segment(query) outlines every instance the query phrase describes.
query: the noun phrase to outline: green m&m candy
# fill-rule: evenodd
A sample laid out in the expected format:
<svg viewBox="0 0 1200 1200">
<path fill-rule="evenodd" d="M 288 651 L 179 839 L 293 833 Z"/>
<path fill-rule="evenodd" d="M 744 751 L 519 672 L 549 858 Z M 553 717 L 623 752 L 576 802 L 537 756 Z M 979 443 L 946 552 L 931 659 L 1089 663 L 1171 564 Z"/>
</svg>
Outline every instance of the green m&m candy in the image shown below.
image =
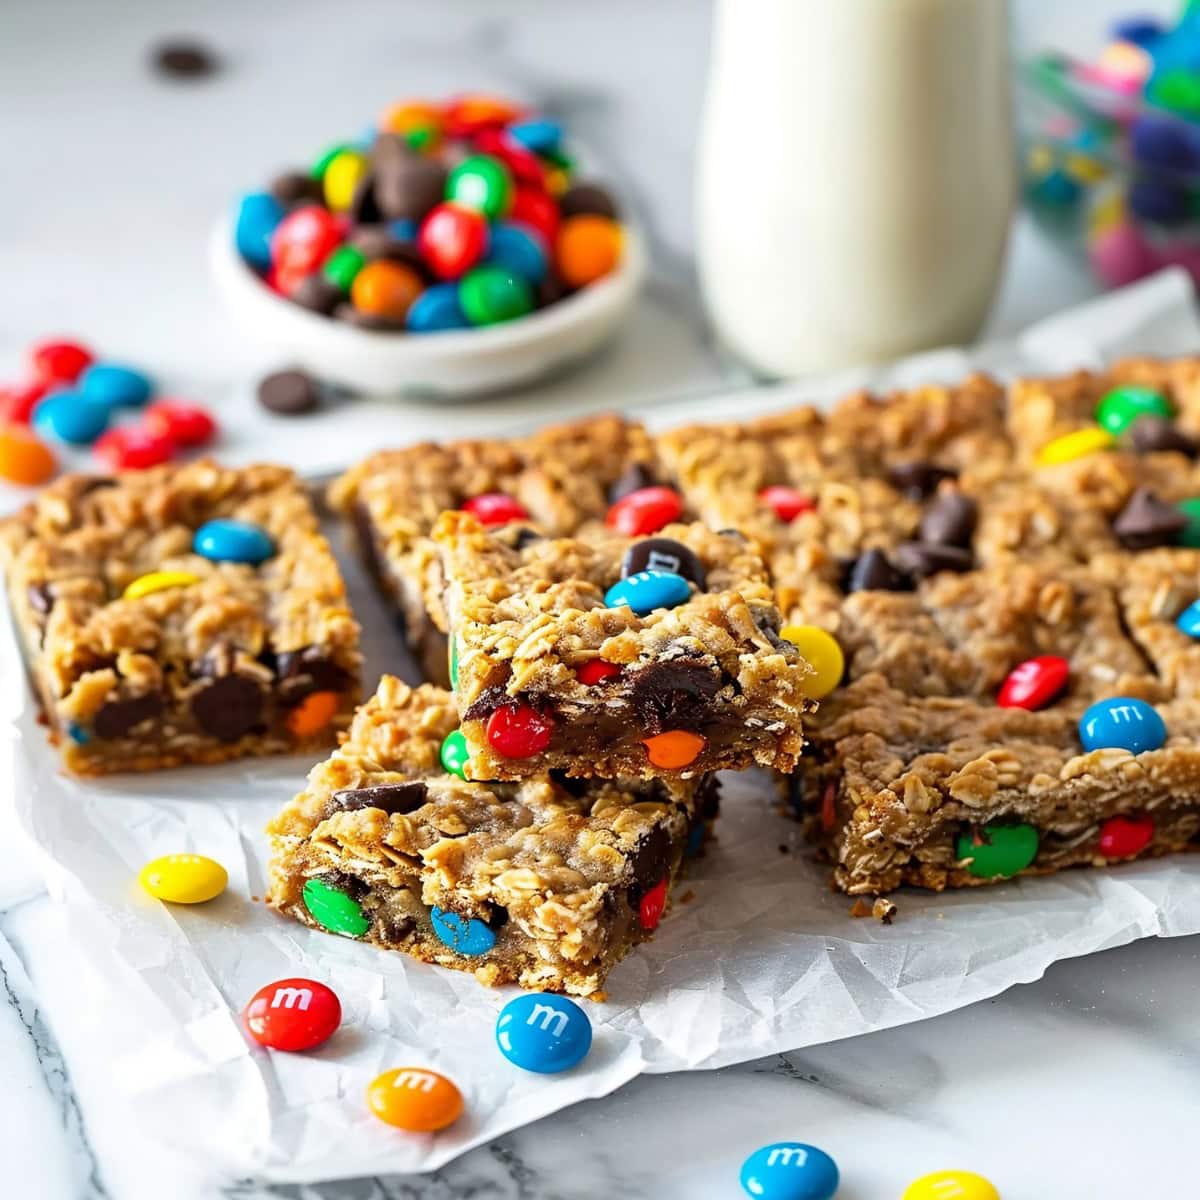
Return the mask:
<svg viewBox="0 0 1200 1200">
<path fill-rule="evenodd" d="M 1029 866 L 1036 856 L 1039 840 L 1037 830 L 1025 823 L 1013 824 L 994 822 L 974 833 L 966 833 L 958 835 L 955 851 L 958 860 L 969 860 L 966 868 L 970 874 L 982 878 L 1009 878 Z"/>
<path fill-rule="evenodd" d="M 443 741 L 440 751 L 440 759 L 442 767 L 449 773 L 465 780 L 465 767 L 470 758 L 465 736 L 461 730 L 455 730 Z"/>
<path fill-rule="evenodd" d="M 1122 435 L 1139 416 L 1152 415 L 1170 419 L 1173 415 L 1172 407 L 1166 396 L 1154 389 L 1138 386 L 1122 386 L 1109 391 L 1100 400 L 1095 411 L 1096 422 L 1115 436 Z"/>
<path fill-rule="evenodd" d="M 488 325 L 518 318 L 533 310 L 534 300 L 532 289 L 525 279 L 502 267 L 485 265 L 474 269 L 467 273 L 459 284 L 459 300 L 460 306 L 469 323 L 475 326 Z"/>
<path fill-rule="evenodd" d="M 1200 548 L 1200 497 L 1193 497 L 1177 503 L 1176 507 L 1187 519 L 1187 523 L 1184 527 L 1176 536 L 1176 544 L 1190 548 Z"/>
<path fill-rule="evenodd" d="M 457 688 L 458 678 L 458 655 L 457 640 L 455 636 L 451 635 L 448 640 L 448 671 L 451 689 Z"/>
<path fill-rule="evenodd" d="M 326 261 L 322 269 L 325 278 L 344 293 L 348 293 L 354 279 L 365 263 L 365 256 L 353 247 L 344 245 L 334 250 Z"/>
<path fill-rule="evenodd" d="M 451 173 L 447 182 L 446 199 L 479 212 L 491 219 L 503 216 L 511 206 L 514 190 L 512 176 L 503 162 L 493 156 L 480 154 L 465 158 Z"/>
<path fill-rule="evenodd" d="M 306 880 L 302 894 L 305 905 L 314 920 L 328 931 L 353 937 L 360 937 L 368 931 L 369 923 L 360 906 L 351 896 L 316 877 Z"/>
</svg>

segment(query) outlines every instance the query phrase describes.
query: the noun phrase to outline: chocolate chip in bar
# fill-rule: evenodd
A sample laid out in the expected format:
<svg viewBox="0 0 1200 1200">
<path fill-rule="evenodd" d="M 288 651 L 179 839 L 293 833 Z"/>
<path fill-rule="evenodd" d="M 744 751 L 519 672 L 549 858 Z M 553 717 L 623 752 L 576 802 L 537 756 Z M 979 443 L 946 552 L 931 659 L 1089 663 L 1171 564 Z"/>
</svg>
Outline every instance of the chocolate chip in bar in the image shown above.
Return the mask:
<svg viewBox="0 0 1200 1200">
<path fill-rule="evenodd" d="M 628 684 L 631 707 L 641 718 L 648 733 L 654 735 L 669 729 L 695 729 L 708 714 L 708 708 L 721 687 L 720 673 L 701 659 L 678 659 L 654 663 L 628 675 Z"/>
<path fill-rule="evenodd" d="M 197 725 L 206 733 L 220 741 L 229 742 L 237 741 L 260 725 L 264 706 L 264 690 L 256 681 L 241 675 L 229 674 L 215 680 L 192 695 L 190 708 Z"/>
<path fill-rule="evenodd" d="M 384 134 L 377 137 L 373 149 L 375 184 L 375 200 L 382 215 L 389 220 L 403 219 L 421 221 L 444 197 L 448 173 L 444 164 L 436 159 L 414 153 L 403 139 L 395 135 Z"/>
<path fill-rule="evenodd" d="M 151 693 L 126 700 L 108 701 L 98 710 L 93 719 L 92 728 L 97 737 L 108 739 L 125 736 L 136 726 L 159 715 L 164 708 L 163 697 L 157 693 Z"/>
<path fill-rule="evenodd" d="M 409 813 L 424 805 L 427 795 L 427 785 L 420 781 L 410 781 L 379 784 L 362 788 L 340 789 L 332 793 L 332 800 L 336 808 L 345 811 L 352 811 L 372 808 L 381 810 L 389 815 Z"/>
<path fill-rule="evenodd" d="M 616 220 L 619 212 L 611 195 L 606 189 L 598 185 L 586 182 L 580 182 L 572 186 L 560 197 L 559 204 L 560 212 L 563 219 L 578 215 L 597 215 Z"/>
<path fill-rule="evenodd" d="M 334 310 L 343 301 L 343 294 L 340 288 L 319 271 L 315 271 L 304 277 L 287 295 L 290 300 L 306 309 L 326 316 L 331 315 Z"/>
<path fill-rule="evenodd" d="M 1134 449 L 1140 453 L 1175 452 L 1183 454 L 1190 459 L 1196 458 L 1200 448 L 1195 441 L 1168 419 L 1154 414 L 1144 414 L 1136 418 L 1130 427 L 1130 435 Z"/>
<path fill-rule="evenodd" d="M 933 494 L 942 481 L 957 478 L 957 472 L 951 469 L 942 467 L 927 461 L 914 461 L 893 465 L 887 470 L 887 477 L 892 486 L 912 500 L 922 500 Z"/>
<path fill-rule="evenodd" d="M 272 181 L 269 190 L 273 198 L 286 208 L 291 208 L 304 204 L 323 203 L 323 190 L 321 181 L 306 172 L 298 171 L 288 171 L 280 174 Z"/>
<path fill-rule="evenodd" d="M 1113 531 L 1122 546 L 1131 550 L 1141 550 L 1173 544 L 1177 536 L 1187 524 L 1187 517 L 1176 507 L 1161 500 L 1152 489 L 1141 487 L 1136 490 L 1113 523 Z"/>
<path fill-rule="evenodd" d="M 320 403 L 320 386 L 314 378 L 301 370 L 284 370 L 267 376 L 258 384 L 257 397 L 263 407 L 279 415 L 301 415 L 313 411 Z"/>
<path fill-rule="evenodd" d="M 329 658 L 318 646 L 308 646 L 297 650 L 280 652 L 276 657 L 276 672 L 280 682 L 278 688 L 279 695 L 286 703 L 293 703 L 314 691 L 343 691 L 351 681 L 350 674 Z"/>
<path fill-rule="evenodd" d="M 942 571 L 963 572 L 973 569 L 974 560 L 970 551 L 957 546 L 920 542 L 908 542 L 897 547 L 893 553 L 893 560 L 898 568 L 914 578 L 921 579 Z"/>
<path fill-rule="evenodd" d="M 643 889 L 648 889 L 656 884 L 667 875 L 670 866 L 671 850 L 671 838 L 666 828 L 661 825 L 655 825 L 640 841 L 629 857 L 629 863 L 633 883 Z"/>
<path fill-rule="evenodd" d="M 844 590 L 849 593 L 868 590 L 904 591 L 911 590 L 911 580 L 892 565 L 882 550 L 870 549 L 863 552 L 849 567 Z"/>
<path fill-rule="evenodd" d="M 978 506 L 975 500 L 957 490 L 948 490 L 937 494 L 930 502 L 919 523 L 919 538 L 920 542 L 959 547 L 969 547 L 978 516 Z"/>
<path fill-rule="evenodd" d="M 520 550 L 537 542 L 544 540 L 544 536 L 533 529 L 525 526 L 510 526 L 514 531 L 512 535 L 512 542 L 514 550 Z"/>
<path fill-rule="evenodd" d="M 630 545 L 623 558 L 621 569 L 621 579 L 645 570 L 671 572 L 691 581 L 703 592 L 706 585 L 706 572 L 698 556 L 686 545 L 674 539 L 662 537 L 649 537 L 637 541 Z"/>
<path fill-rule="evenodd" d="M 622 473 L 612 484 L 609 489 L 608 498 L 610 503 L 615 503 L 626 495 L 630 493 L 655 484 L 656 480 L 652 472 L 645 464 L 635 462 L 628 465 Z"/>
</svg>

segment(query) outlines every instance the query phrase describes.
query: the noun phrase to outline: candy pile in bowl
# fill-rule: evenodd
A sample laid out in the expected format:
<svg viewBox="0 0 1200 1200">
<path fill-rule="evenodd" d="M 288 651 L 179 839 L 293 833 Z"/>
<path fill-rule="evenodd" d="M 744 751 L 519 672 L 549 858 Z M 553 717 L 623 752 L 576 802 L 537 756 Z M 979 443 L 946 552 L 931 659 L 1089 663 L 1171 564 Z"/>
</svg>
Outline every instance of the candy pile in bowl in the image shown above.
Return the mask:
<svg viewBox="0 0 1200 1200">
<path fill-rule="evenodd" d="M 623 234 L 617 207 L 606 187 L 574 179 L 575 162 L 564 146 L 560 124 L 496 97 L 468 94 L 445 103 L 409 102 L 392 106 L 362 139 L 330 146 L 307 171 L 285 172 L 267 190 L 243 195 L 237 210 L 235 237 L 238 254 L 275 292 L 308 310 L 367 329 L 421 333 L 486 326 L 516 319 L 560 300 L 612 273 L 621 262 Z"/>
</svg>

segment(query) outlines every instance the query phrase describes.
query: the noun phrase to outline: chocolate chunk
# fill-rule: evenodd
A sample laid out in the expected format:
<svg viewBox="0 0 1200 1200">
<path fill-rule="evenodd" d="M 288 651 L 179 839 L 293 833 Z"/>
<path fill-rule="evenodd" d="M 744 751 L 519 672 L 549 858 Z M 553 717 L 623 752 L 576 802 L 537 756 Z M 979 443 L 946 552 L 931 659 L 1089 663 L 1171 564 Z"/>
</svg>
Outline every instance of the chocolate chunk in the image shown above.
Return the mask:
<svg viewBox="0 0 1200 1200">
<path fill-rule="evenodd" d="M 667 875 L 671 856 L 671 838 L 664 826 L 658 825 L 649 831 L 640 841 L 629 857 L 629 862 L 633 883 L 644 890 L 653 887 Z"/>
<path fill-rule="evenodd" d="M 1162 502 L 1152 489 L 1141 487 L 1136 490 L 1113 523 L 1113 531 L 1123 547 L 1132 550 L 1140 550 L 1173 544 L 1177 536 L 1187 524 L 1187 518 L 1176 506 Z"/>
<path fill-rule="evenodd" d="M 256 681 L 241 675 L 229 674 L 215 680 L 194 694 L 190 703 L 191 712 L 198 726 L 209 735 L 223 742 L 237 741 L 260 725 L 264 704 L 264 690 Z"/>
<path fill-rule="evenodd" d="M 898 568 L 913 577 L 921 579 L 942 571 L 963 572 L 972 569 L 974 561 L 970 551 L 957 546 L 920 542 L 908 542 L 897 547 L 893 554 L 893 560 Z"/>
<path fill-rule="evenodd" d="M 343 294 L 340 288 L 319 271 L 314 271 L 303 278 L 288 294 L 288 299 L 310 311 L 329 316 L 343 300 Z"/>
<path fill-rule="evenodd" d="M 152 63 L 159 73 L 172 78 L 196 79 L 214 74 L 218 67 L 218 60 L 215 54 L 201 42 L 190 39 L 175 39 L 161 43 L 153 50 Z"/>
<path fill-rule="evenodd" d="M 563 219 L 576 215 L 587 214 L 604 216 L 616 220 L 619 212 L 611 195 L 606 189 L 598 185 L 586 182 L 580 182 L 570 187 L 561 197 L 559 203 L 560 212 Z"/>
<path fill-rule="evenodd" d="M 269 189 L 271 195 L 286 209 L 304 204 L 323 203 L 323 188 L 320 180 L 303 171 L 289 171 L 280 174 L 272 182 Z"/>
<path fill-rule="evenodd" d="M 878 549 L 869 549 L 855 559 L 849 569 L 844 591 L 850 593 L 867 590 L 906 591 L 911 589 L 911 581 L 891 564 L 884 552 Z"/>
<path fill-rule="evenodd" d="M 893 465 L 887 469 L 888 482 L 907 497 L 914 500 L 922 500 L 932 495 L 942 481 L 957 478 L 957 472 L 926 461 L 915 461 Z"/>
<path fill-rule="evenodd" d="M 27 596 L 30 607 L 36 612 L 42 615 L 49 615 L 54 603 L 54 596 L 48 584 L 29 584 L 27 590 Z"/>
<path fill-rule="evenodd" d="M 268 375 L 260 381 L 257 391 L 257 398 L 262 406 L 272 412 L 282 415 L 301 415 L 312 411 L 319 406 L 320 398 L 320 388 L 316 380 L 302 370 L 285 370 Z"/>
<path fill-rule="evenodd" d="M 674 539 L 663 537 L 648 537 L 632 543 L 623 557 L 621 569 L 621 578 L 646 570 L 672 572 L 695 583 L 698 589 L 705 590 L 706 582 L 705 568 L 696 554 L 684 544 Z"/>
<path fill-rule="evenodd" d="M 361 899 L 369 891 L 368 886 L 361 878 L 339 870 L 335 869 L 312 876 L 331 889 L 342 892 L 356 900 Z"/>
<path fill-rule="evenodd" d="M 315 691 L 343 691 L 351 681 L 350 674 L 326 656 L 322 650 L 314 645 L 297 650 L 277 653 L 276 672 L 279 681 L 278 694 L 285 703 L 294 703 Z"/>
<path fill-rule="evenodd" d="M 514 703 L 514 698 L 510 696 L 505 687 L 500 685 L 495 685 L 483 689 L 473 702 L 459 714 L 462 721 L 486 719 L 496 709 L 504 705 Z M 523 698 L 527 703 L 529 698 Z"/>
<path fill-rule="evenodd" d="M 332 793 L 331 799 L 336 807 L 344 811 L 352 811 L 371 808 L 380 809 L 389 815 L 410 813 L 425 803 L 427 794 L 427 785 L 420 781 L 387 783 L 353 789 L 340 789 Z"/>
<path fill-rule="evenodd" d="M 149 693 L 132 699 L 110 701 L 104 704 L 94 716 L 92 728 L 95 735 L 101 738 L 116 738 L 124 736 L 140 723 L 154 718 L 162 712 L 164 705 L 162 696 L 158 693 Z"/>
<path fill-rule="evenodd" d="M 749 540 L 746 534 L 742 531 L 735 528 L 726 528 L 718 531 L 718 536 L 734 538 L 744 544 L 748 544 Z"/>
<path fill-rule="evenodd" d="M 1143 414 L 1135 419 L 1130 428 L 1130 435 L 1134 449 L 1140 453 L 1178 452 L 1191 459 L 1195 459 L 1200 448 L 1194 440 L 1182 431 L 1170 420 L 1154 414 Z"/>
<path fill-rule="evenodd" d="M 652 664 L 628 675 L 628 684 L 631 708 L 641 717 L 648 734 L 653 735 L 672 729 L 695 729 L 710 717 L 709 707 L 722 685 L 720 673 L 701 660 L 678 659 Z"/>
<path fill-rule="evenodd" d="M 629 493 L 656 484 L 656 479 L 648 466 L 639 462 L 635 462 L 628 465 L 617 480 L 613 482 L 608 491 L 608 498 L 610 503 L 615 503 Z"/>
<path fill-rule="evenodd" d="M 374 172 L 367 172 L 354 189 L 348 215 L 354 225 L 367 226 L 382 222 L 384 218 L 377 202 L 375 191 L 376 181 Z"/>
<path fill-rule="evenodd" d="M 772 606 L 752 605 L 751 614 L 755 625 L 777 651 L 783 652 L 789 657 L 795 657 L 796 651 L 792 643 L 781 637 L 782 615 Z"/>
<path fill-rule="evenodd" d="M 535 301 L 537 309 L 545 308 L 564 299 L 569 292 L 565 284 L 554 271 L 548 271 L 537 284 L 535 290 Z"/>
<path fill-rule="evenodd" d="M 919 522 L 919 539 L 923 542 L 950 546 L 969 547 L 978 516 L 978 506 L 975 500 L 957 490 L 950 490 L 938 494 L 930 503 Z"/>
<path fill-rule="evenodd" d="M 552 768 L 549 772 L 551 780 L 574 798 L 581 799 L 586 795 L 590 787 L 590 781 L 585 778 L 567 776 L 563 770 L 558 768 Z"/>
<path fill-rule="evenodd" d="M 507 908 L 501 905 L 491 905 L 492 911 L 485 922 L 491 930 L 496 931 L 502 928 L 508 923 L 510 915 Z"/>
<path fill-rule="evenodd" d="M 398 238 L 385 226 L 363 225 L 354 231 L 348 243 L 370 261 L 387 259 L 409 267 L 423 279 L 429 280 L 431 276 L 427 265 L 417 246 L 413 242 Z"/>
<path fill-rule="evenodd" d="M 380 212 L 387 220 L 404 219 L 420 221 L 444 198 L 448 172 L 445 165 L 437 159 L 415 153 L 401 137 L 383 133 L 376 140 L 373 150 L 375 184 L 374 195 Z"/>
</svg>

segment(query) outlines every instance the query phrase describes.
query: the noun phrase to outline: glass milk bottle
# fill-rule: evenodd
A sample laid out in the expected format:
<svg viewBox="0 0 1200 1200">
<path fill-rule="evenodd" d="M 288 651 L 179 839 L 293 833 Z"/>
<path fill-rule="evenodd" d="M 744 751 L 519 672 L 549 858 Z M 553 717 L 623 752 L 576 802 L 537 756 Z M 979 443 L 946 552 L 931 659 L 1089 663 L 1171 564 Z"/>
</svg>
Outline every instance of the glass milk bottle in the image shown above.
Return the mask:
<svg viewBox="0 0 1200 1200">
<path fill-rule="evenodd" d="M 699 156 L 697 212 L 699 268 L 707 307 L 724 344 L 762 373 L 782 376 L 882 359 L 935 345 L 967 342 L 979 333 L 998 281 L 1015 191 L 1009 87 L 1005 0 L 716 0 L 711 72 Z"/>
</svg>

